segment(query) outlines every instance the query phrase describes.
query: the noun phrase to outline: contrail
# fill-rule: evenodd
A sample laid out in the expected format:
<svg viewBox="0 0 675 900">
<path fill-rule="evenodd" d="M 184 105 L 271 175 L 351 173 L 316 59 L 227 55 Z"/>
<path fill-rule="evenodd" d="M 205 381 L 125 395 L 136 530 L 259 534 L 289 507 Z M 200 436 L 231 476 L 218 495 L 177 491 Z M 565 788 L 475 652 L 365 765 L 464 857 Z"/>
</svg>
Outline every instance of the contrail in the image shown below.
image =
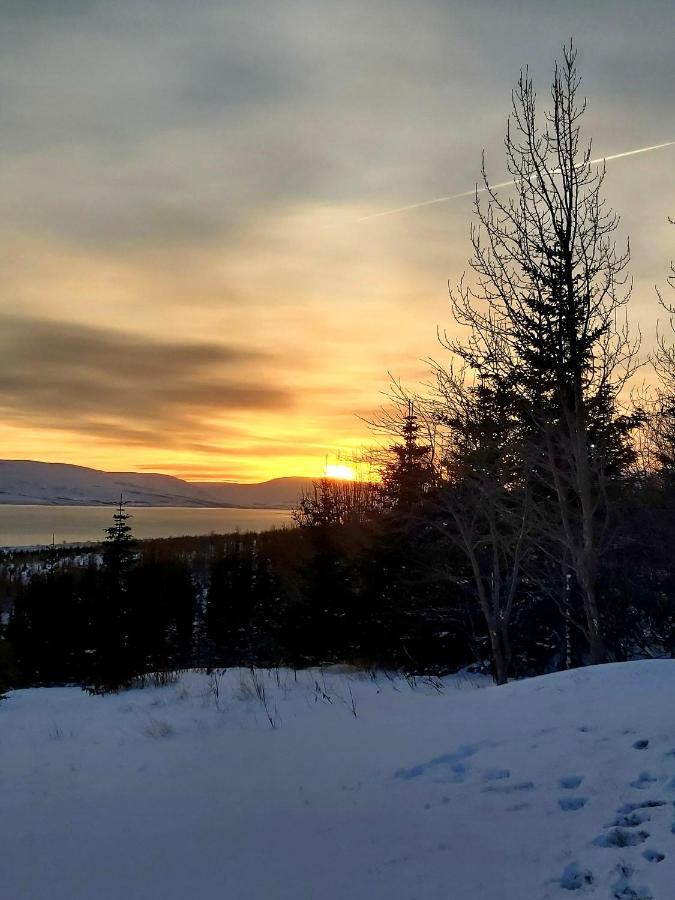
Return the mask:
<svg viewBox="0 0 675 900">
<path fill-rule="evenodd" d="M 355 222 L 364 222 L 454 200 L 473 196 L 477 193 L 484 193 L 488 188 L 482 187 L 446 196 L 436 198 L 399 207 L 368 215 L 358 218 Z M 675 140 L 671 141 L 610 155 L 591 160 L 590 164 L 595 165 L 661 149 L 675 145 Z M 494 189 L 512 186 L 516 183 L 515 179 L 491 185 Z"/>
</svg>

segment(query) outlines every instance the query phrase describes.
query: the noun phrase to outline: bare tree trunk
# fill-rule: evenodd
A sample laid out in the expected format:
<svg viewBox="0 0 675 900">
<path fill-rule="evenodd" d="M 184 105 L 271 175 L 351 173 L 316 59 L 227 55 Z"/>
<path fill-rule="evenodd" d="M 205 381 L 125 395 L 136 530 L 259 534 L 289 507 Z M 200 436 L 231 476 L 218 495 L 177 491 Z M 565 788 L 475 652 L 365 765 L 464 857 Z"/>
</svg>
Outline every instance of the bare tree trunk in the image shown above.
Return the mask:
<svg viewBox="0 0 675 900">
<path fill-rule="evenodd" d="M 604 641 L 600 628 L 600 616 L 596 596 L 594 580 L 582 562 L 578 569 L 578 574 L 582 595 L 588 638 L 591 664 L 599 664 L 605 661 Z"/>
</svg>

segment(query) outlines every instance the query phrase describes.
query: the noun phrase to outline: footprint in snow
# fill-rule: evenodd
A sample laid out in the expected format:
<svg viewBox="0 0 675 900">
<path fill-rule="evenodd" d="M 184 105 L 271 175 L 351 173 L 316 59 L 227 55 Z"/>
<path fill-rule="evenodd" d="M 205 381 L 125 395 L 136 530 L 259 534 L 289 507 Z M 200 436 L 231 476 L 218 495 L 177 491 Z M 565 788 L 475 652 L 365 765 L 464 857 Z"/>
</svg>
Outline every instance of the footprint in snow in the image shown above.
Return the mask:
<svg viewBox="0 0 675 900">
<path fill-rule="evenodd" d="M 644 750 L 648 748 L 649 744 L 649 740 L 645 739 L 641 739 L 633 742 L 633 749 L 640 750 Z"/>
<path fill-rule="evenodd" d="M 648 888 L 643 886 L 639 887 L 634 887 L 629 883 L 634 873 L 633 867 L 625 863 L 621 863 L 618 867 L 619 879 L 612 889 L 612 895 L 613 900 L 653 900 L 653 896 Z"/>
<path fill-rule="evenodd" d="M 563 789 L 570 790 L 576 789 L 580 786 L 584 779 L 584 777 L 582 776 L 571 775 L 562 777 L 559 781 L 559 787 Z"/>
<path fill-rule="evenodd" d="M 484 773 L 483 778 L 486 781 L 493 781 L 502 780 L 510 778 L 510 770 L 506 769 L 498 769 L 494 769 L 488 770 Z"/>
<path fill-rule="evenodd" d="M 410 780 L 417 778 L 431 771 L 438 770 L 442 773 L 449 774 L 449 779 L 445 777 L 441 780 L 449 780 L 455 783 L 460 783 L 465 780 L 469 768 L 461 761 L 474 755 L 478 751 L 478 747 L 473 745 L 462 745 L 456 750 L 438 757 L 433 758 L 427 762 L 416 765 L 409 768 L 402 768 L 396 771 L 394 777 L 399 779 Z"/>
<path fill-rule="evenodd" d="M 612 896 L 613 900 L 654 900 L 653 895 L 646 886 L 635 887 L 621 880 L 614 886 Z"/>
<path fill-rule="evenodd" d="M 630 828 L 634 828 L 638 827 L 646 822 L 650 821 L 650 817 L 647 813 L 633 812 L 629 812 L 618 816 L 608 827 Z"/>
<path fill-rule="evenodd" d="M 667 805 L 666 801 L 658 800 L 646 800 L 648 801 L 626 803 L 616 811 L 620 814 L 628 814 L 637 810 L 658 808 Z"/>
<path fill-rule="evenodd" d="M 578 863 L 574 862 L 568 865 L 563 872 L 559 880 L 561 888 L 570 891 L 577 891 L 593 883 L 593 874 L 588 870 L 583 870 Z"/>
<path fill-rule="evenodd" d="M 485 788 L 484 787 L 484 792 L 488 792 L 504 794 L 508 794 L 516 792 L 528 792 L 535 789 L 534 782 L 529 781 L 505 785 L 497 784 L 492 784 Z"/>
<path fill-rule="evenodd" d="M 469 767 L 463 763 L 455 763 L 450 766 L 450 770 L 446 777 L 441 780 L 453 783 L 463 783 L 469 771 Z"/>
<path fill-rule="evenodd" d="M 649 832 L 645 831 L 630 831 L 620 828 L 614 828 L 607 832 L 597 837 L 593 842 L 594 846 L 605 848 L 623 848 L 640 844 L 645 842 L 650 836 Z"/>
<path fill-rule="evenodd" d="M 666 855 L 651 848 L 644 849 L 642 856 L 649 862 L 657 863 L 663 861 Z"/>
<path fill-rule="evenodd" d="M 562 798 L 558 800 L 558 805 L 562 811 L 576 811 L 584 807 L 587 801 L 587 797 L 570 797 L 568 798 Z"/>
<path fill-rule="evenodd" d="M 647 788 L 652 784 L 658 781 L 658 777 L 647 771 L 643 771 L 636 780 L 631 782 L 630 785 L 633 788 L 643 790 Z"/>
</svg>

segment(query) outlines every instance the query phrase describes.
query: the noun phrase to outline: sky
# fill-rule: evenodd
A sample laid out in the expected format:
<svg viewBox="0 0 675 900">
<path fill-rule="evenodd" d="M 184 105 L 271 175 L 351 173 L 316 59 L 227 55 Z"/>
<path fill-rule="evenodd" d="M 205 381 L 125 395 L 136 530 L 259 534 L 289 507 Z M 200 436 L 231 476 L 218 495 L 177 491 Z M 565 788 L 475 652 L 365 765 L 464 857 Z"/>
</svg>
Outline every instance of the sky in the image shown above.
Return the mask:
<svg viewBox="0 0 675 900">
<path fill-rule="evenodd" d="M 561 45 L 574 36 L 588 106 L 583 129 L 598 157 L 674 140 L 675 24 L 671 2 L 507 0 L 246 0 L 0 0 L 0 457 L 68 462 L 111 470 L 164 472 L 193 480 L 257 481 L 282 475 L 320 475 L 324 464 L 373 440 L 365 421 L 384 403 L 390 372 L 412 388 L 425 380 L 426 358 L 445 359 L 436 339 L 438 326 L 454 334 L 446 288 L 460 279 L 469 258 L 470 197 L 373 219 L 376 213 L 474 187 L 483 149 L 492 180 L 505 180 L 503 142 L 512 86 L 527 63 L 543 101 Z M 621 216 L 621 241 L 630 235 L 634 289 L 629 312 L 650 347 L 658 314 L 654 285 L 664 282 L 675 246 L 673 179 L 675 146 L 609 163 L 605 196 Z"/>
</svg>

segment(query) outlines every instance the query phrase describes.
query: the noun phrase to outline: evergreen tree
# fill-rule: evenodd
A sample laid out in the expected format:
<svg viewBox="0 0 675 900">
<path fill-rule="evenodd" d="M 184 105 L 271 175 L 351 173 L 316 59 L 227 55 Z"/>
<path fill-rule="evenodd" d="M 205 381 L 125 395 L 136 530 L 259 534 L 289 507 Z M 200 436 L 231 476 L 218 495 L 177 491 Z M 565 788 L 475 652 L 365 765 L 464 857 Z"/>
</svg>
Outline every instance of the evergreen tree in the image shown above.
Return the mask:
<svg viewBox="0 0 675 900">
<path fill-rule="evenodd" d="M 129 588 L 129 579 L 137 560 L 136 545 L 129 522 L 131 515 L 127 512 L 124 500 L 120 497 L 111 525 L 105 529 L 106 539 L 103 548 L 103 562 L 100 572 L 100 595 L 94 611 L 92 677 L 88 690 L 97 693 L 112 692 L 128 686 L 135 675 L 141 674 L 142 661 L 134 650 L 131 633 L 132 617 Z"/>
<path fill-rule="evenodd" d="M 128 577 L 128 615 L 129 655 L 137 674 L 171 671 L 189 666 L 191 662 L 196 600 L 194 583 L 188 563 L 177 555 L 163 556 L 152 544 L 141 552 L 139 561 L 131 567 Z"/>
<path fill-rule="evenodd" d="M 129 573 L 136 559 L 136 552 L 137 544 L 132 534 L 132 528 L 128 521 L 132 518 L 121 495 L 119 502 L 113 516 L 113 523 L 105 529 L 106 539 L 103 550 L 104 570 L 108 579 L 122 594 L 127 590 Z"/>
<path fill-rule="evenodd" d="M 88 606 L 83 589 L 84 573 L 76 568 L 61 567 L 41 572 L 36 572 L 19 584 L 6 634 L 14 652 L 17 681 L 20 685 L 77 683 L 84 675 L 88 664 L 87 651 L 91 635 L 89 629 Z"/>
<path fill-rule="evenodd" d="M 580 122 L 586 104 L 580 101 L 575 49 L 570 45 L 555 72 L 551 93 L 552 105 L 540 126 L 535 107 L 535 91 L 527 72 L 522 73 L 513 97 L 513 112 L 504 144 L 515 197 L 506 199 L 491 185 L 483 167 L 484 203 L 477 191 L 475 208 L 479 226 L 472 230 L 474 285 L 461 284 L 451 297 L 456 320 L 468 328 L 468 338 L 447 343 L 473 371 L 479 384 L 505 401 L 519 421 L 524 442 L 523 456 L 528 458 L 537 488 L 538 525 L 549 549 L 572 573 L 583 604 L 583 620 L 578 622 L 588 640 L 591 661 L 600 662 L 604 656 L 598 577 L 601 562 L 610 540 L 612 480 L 630 457 L 628 435 L 636 420 L 619 414 L 617 397 L 634 368 L 636 347 L 621 319 L 629 295 L 626 272 L 629 252 L 617 252 L 613 237 L 619 221 L 602 199 L 604 172 L 592 163 L 590 145 L 581 145 Z"/>
<path fill-rule="evenodd" d="M 431 533 L 439 544 L 455 551 L 447 553 L 442 570 L 445 579 L 463 591 L 471 607 L 478 609 L 487 629 L 487 643 L 495 680 L 500 684 L 506 682 L 512 670 L 511 621 L 517 608 L 531 520 L 530 486 L 520 439 L 520 430 L 508 397 L 485 381 L 467 382 L 465 369 L 445 371 L 437 367 L 437 391 L 430 407 L 439 428 L 439 449 L 442 481 L 429 499 L 428 518 Z"/>
<path fill-rule="evenodd" d="M 393 444 L 389 448 L 390 459 L 385 462 L 381 475 L 382 484 L 381 488 L 385 504 L 401 513 L 409 513 L 423 501 L 425 496 L 436 480 L 432 457 L 432 446 L 420 442 L 420 429 L 419 419 L 415 412 L 414 401 L 408 400 L 407 409 L 400 427 L 402 442 Z"/>
</svg>

